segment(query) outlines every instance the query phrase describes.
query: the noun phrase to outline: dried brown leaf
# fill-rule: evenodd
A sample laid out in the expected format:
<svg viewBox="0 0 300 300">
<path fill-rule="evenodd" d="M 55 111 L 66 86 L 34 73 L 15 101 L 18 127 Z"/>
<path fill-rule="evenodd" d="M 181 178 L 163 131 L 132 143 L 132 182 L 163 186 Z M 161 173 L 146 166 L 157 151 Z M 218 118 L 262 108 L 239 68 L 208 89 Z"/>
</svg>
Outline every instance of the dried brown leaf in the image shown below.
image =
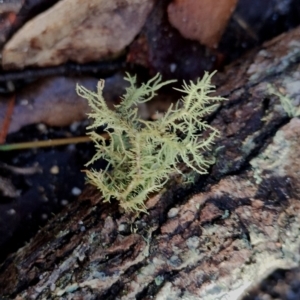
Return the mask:
<svg viewBox="0 0 300 300">
<path fill-rule="evenodd" d="M 61 64 L 69 60 L 75 61 L 81 63 L 98 60 L 117 55 L 132 41 L 143 25 L 149 12 L 151 11 L 154 0 L 124 0 L 120 1 L 114 0 L 109 1 L 103 0 L 92 0 L 88 1 L 72 0 L 62 0 L 45 12 L 39 15 L 24 25 L 12 38 L 5 46 L 3 53 L 3 67 L 7 69 L 10 68 L 23 68 L 26 66 L 49 66 Z"/>
<path fill-rule="evenodd" d="M 200 43 L 209 47 L 217 47 L 217 46 L 229 19 L 236 6 L 237 0 L 220 0 L 216 2 L 209 0 L 174 0 L 168 7 L 168 15 L 170 23 L 186 38 L 199 41 Z"/>
</svg>

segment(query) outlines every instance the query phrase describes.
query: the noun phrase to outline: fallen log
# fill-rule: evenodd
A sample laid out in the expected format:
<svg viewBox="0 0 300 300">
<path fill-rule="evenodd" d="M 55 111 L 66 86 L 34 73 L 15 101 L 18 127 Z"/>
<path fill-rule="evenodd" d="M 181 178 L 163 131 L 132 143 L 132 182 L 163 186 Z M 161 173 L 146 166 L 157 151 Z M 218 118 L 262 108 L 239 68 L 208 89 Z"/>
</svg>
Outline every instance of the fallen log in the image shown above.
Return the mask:
<svg viewBox="0 0 300 300">
<path fill-rule="evenodd" d="M 216 144 L 215 153 L 216 161 L 208 176 L 202 177 L 191 187 L 187 188 L 174 179 L 162 192 L 151 197 L 147 202 L 148 214 L 133 215 L 120 212 L 116 202 L 101 204 L 101 195 L 91 187 L 87 188 L 80 200 L 55 217 L 24 247 L 7 258 L 0 268 L 0 295 L 9 299 L 236 299 L 265 276 L 277 268 L 289 269 L 299 266 L 300 228 L 300 121 L 297 117 L 300 98 L 300 27 L 266 43 L 229 67 L 216 78 L 219 94 L 229 99 L 210 119 L 210 123 L 221 131 L 221 135 Z M 284 99 L 288 99 L 292 111 L 292 115 L 284 109 Z M 270 84 L 282 97 L 271 94 Z"/>
</svg>

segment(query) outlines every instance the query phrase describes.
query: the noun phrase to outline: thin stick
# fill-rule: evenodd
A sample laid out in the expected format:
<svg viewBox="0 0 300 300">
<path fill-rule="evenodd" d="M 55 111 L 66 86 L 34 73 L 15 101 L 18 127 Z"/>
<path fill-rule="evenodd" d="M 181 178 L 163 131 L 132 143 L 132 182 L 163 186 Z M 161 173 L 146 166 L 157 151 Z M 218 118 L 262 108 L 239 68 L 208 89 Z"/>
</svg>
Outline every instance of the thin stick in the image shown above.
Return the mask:
<svg viewBox="0 0 300 300">
<path fill-rule="evenodd" d="M 79 143 L 89 142 L 91 141 L 90 137 L 86 136 L 81 137 L 65 138 L 49 140 L 41 141 L 36 141 L 19 143 L 9 144 L 0 145 L 0 151 L 8 151 L 12 150 L 29 149 L 33 148 L 50 147 L 64 145 Z"/>
<path fill-rule="evenodd" d="M 8 103 L 7 109 L 0 133 L 0 144 L 6 143 L 5 142 L 5 141 L 9 127 L 15 104 L 15 95 L 12 95 Z"/>
<path fill-rule="evenodd" d="M 0 78 L 0 83 L 9 81 L 34 79 L 43 77 L 47 76 L 60 75 L 74 75 L 91 74 L 96 74 L 100 77 L 106 76 L 125 66 L 125 61 L 121 58 L 114 61 L 101 62 L 97 63 L 89 63 L 82 65 L 74 63 L 68 63 L 64 65 L 60 66 L 40 68 L 28 68 L 24 70 L 18 71 L 9 71 L 7 72 L 1 71 Z"/>
</svg>

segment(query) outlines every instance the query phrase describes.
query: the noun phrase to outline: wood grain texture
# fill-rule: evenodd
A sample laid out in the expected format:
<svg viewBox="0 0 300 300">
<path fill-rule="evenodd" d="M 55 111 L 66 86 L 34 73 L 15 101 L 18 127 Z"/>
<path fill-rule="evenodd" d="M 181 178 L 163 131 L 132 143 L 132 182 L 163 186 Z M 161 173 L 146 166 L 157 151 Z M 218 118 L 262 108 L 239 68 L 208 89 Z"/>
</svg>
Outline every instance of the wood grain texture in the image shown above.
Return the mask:
<svg viewBox="0 0 300 300">
<path fill-rule="evenodd" d="M 103 204 L 99 193 L 88 187 L 80 200 L 55 217 L 36 236 L 30 243 L 6 260 L 0 270 L 0 294 L 9 298 L 26 299 L 237 299 L 248 288 L 276 268 L 290 268 L 298 266 L 300 241 L 300 179 L 299 175 L 300 121 L 296 118 L 290 119 L 284 111 L 278 98 L 268 93 L 267 83 L 282 88 L 291 99 L 294 105 L 299 105 L 299 89 L 295 88 L 300 83 L 300 27 L 267 43 L 231 66 L 216 78 L 220 94 L 230 99 L 210 118 L 212 125 L 218 128 L 222 133 L 216 144 L 216 162 L 208 176 L 200 178 L 193 187 L 187 188 L 174 179 L 161 193 L 150 198 L 147 203 L 149 214 L 136 215 L 120 213 L 116 202 Z"/>
</svg>

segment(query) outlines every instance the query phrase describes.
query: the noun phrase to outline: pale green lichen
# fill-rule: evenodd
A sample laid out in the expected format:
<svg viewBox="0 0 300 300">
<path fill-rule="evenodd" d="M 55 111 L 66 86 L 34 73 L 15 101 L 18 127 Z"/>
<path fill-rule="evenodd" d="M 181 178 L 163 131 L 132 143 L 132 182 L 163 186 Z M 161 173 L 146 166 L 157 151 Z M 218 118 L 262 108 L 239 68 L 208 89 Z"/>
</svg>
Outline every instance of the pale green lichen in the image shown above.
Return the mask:
<svg viewBox="0 0 300 300">
<path fill-rule="evenodd" d="M 77 91 L 80 96 L 87 99 L 91 110 L 89 117 L 93 120 L 93 124 L 88 127 L 90 137 L 95 143 L 97 152 L 87 166 L 102 158 L 109 163 L 104 170 L 94 170 L 86 171 L 88 181 L 102 191 L 104 202 L 110 201 L 114 197 L 126 211 L 146 211 L 145 203 L 148 194 L 162 188 L 169 178 L 170 173 L 175 171 L 181 173 L 178 167 L 178 162 L 183 162 L 191 169 L 200 174 L 205 174 L 214 160 L 203 155 L 205 151 L 209 150 L 219 132 L 202 119 L 215 110 L 218 105 L 224 98 L 210 95 L 216 89 L 211 83 L 212 74 L 205 73 L 203 78 L 188 84 L 184 82 L 182 89 L 177 89 L 184 94 L 175 106 L 171 106 L 161 119 L 154 121 L 145 121 L 137 116 L 137 105 L 149 101 L 156 95 L 156 91 L 163 86 L 175 81 L 161 82 L 161 76 L 157 75 L 153 78 L 139 87 L 136 86 L 136 78 L 128 75 L 125 79 L 130 83 L 120 104 L 115 106 L 115 112 L 109 109 L 102 95 L 104 80 L 99 81 L 97 94 L 77 84 Z M 105 126 L 105 130 L 109 137 L 109 142 L 102 136 L 94 131 L 101 126 Z"/>
<path fill-rule="evenodd" d="M 268 87 L 268 92 L 278 97 L 282 106 L 284 110 L 290 118 L 300 116 L 300 110 L 299 108 L 294 106 L 293 103 L 293 101 L 288 97 L 280 92 L 278 91 L 280 90 L 275 89 L 273 85 L 269 84 Z"/>
</svg>

